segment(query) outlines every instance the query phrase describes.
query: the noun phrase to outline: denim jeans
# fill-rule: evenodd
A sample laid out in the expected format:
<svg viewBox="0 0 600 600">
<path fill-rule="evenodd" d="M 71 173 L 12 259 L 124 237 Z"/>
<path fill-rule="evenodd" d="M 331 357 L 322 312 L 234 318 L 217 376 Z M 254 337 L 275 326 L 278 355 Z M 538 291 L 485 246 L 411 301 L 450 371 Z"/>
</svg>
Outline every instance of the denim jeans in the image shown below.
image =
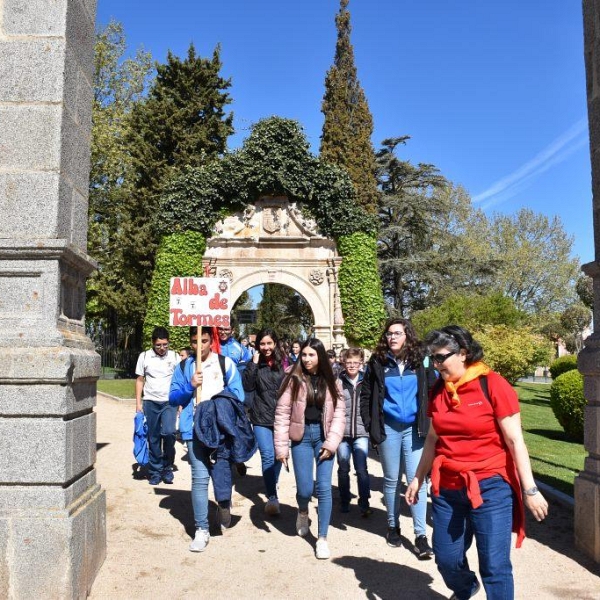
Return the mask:
<svg viewBox="0 0 600 600">
<path fill-rule="evenodd" d="M 274 431 L 272 427 L 268 427 L 253 425 L 254 432 L 257 442 L 261 458 L 262 471 L 266 492 L 267 498 L 277 497 L 277 485 L 282 464 L 280 461 L 275 460 L 274 441 Z"/>
<path fill-rule="evenodd" d="M 196 528 L 209 530 L 208 513 L 208 492 L 209 480 L 213 478 L 213 484 L 215 499 L 220 506 L 226 507 L 230 506 L 232 487 L 231 465 L 229 461 L 222 459 L 213 464 L 210 459 L 211 451 L 201 444 L 197 439 L 186 441 L 188 452 L 188 456 L 191 468 L 192 480 L 191 498 Z"/>
<path fill-rule="evenodd" d="M 433 511 L 433 547 L 438 568 L 446 584 L 456 595 L 457 599 L 466 599 L 470 597 L 476 581 L 476 575 L 469 567 L 466 555 L 474 536 L 476 541 L 480 573 L 488 600 L 511 600 L 514 596 L 514 586 L 510 556 L 513 502 L 513 491 L 509 484 L 498 475 L 479 482 L 483 504 L 476 509 L 472 508 L 466 493 L 466 488 L 458 490 L 440 489 L 440 495 L 432 497 Z"/>
<path fill-rule="evenodd" d="M 367 468 L 367 461 L 369 446 L 369 439 L 366 437 L 344 437 L 337 450 L 338 472 L 338 486 L 342 505 L 348 505 L 350 502 L 350 458 L 352 458 L 357 478 L 359 500 L 358 504 L 361 509 L 365 510 L 369 508 L 370 488 L 369 474 Z"/>
<path fill-rule="evenodd" d="M 292 442 L 291 451 L 297 490 L 296 497 L 299 508 L 303 512 L 308 510 L 308 505 L 314 490 L 314 466 L 316 462 L 316 491 L 318 503 L 318 537 L 326 537 L 328 530 L 332 509 L 332 487 L 333 457 L 327 460 L 318 460 L 318 455 L 324 440 L 321 424 L 306 424 L 303 439 L 297 442 Z"/>
<path fill-rule="evenodd" d="M 402 469 L 406 473 L 407 483 L 411 482 L 414 477 L 422 452 L 424 444 L 424 438 L 419 437 L 416 424 L 390 423 L 385 423 L 386 438 L 379 446 L 384 479 L 384 495 L 387 513 L 388 527 L 398 527 L 401 502 L 400 497 Z M 423 485 L 419 491 L 418 502 L 410 507 L 413 523 L 415 537 L 426 534 L 427 486 Z"/>
<path fill-rule="evenodd" d="M 175 457 L 175 442 L 177 407 L 170 406 L 168 402 L 159 402 L 143 400 L 143 410 L 148 426 L 148 436 L 149 458 L 148 471 L 150 476 L 159 475 L 168 470 L 172 470 Z"/>
</svg>

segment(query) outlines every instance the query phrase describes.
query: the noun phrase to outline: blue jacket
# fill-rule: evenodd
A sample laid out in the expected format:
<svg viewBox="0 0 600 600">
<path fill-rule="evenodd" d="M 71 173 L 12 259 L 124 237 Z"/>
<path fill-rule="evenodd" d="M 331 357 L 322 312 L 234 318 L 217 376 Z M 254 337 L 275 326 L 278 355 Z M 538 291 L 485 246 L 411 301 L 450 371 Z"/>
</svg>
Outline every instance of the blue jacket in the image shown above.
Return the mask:
<svg viewBox="0 0 600 600">
<path fill-rule="evenodd" d="M 247 362 L 252 360 L 252 355 L 249 349 L 245 348 L 236 340 L 232 336 L 225 342 L 220 342 L 220 354 L 231 358 L 237 366 L 240 362 Z"/>
<path fill-rule="evenodd" d="M 243 405 L 236 396 L 227 391 L 223 391 L 207 401 L 201 402 L 198 406 L 194 416 L 194 431 L 196 438 L 207 448 L 216 450 L 216 456 L 237 463 L 245 462 L 251 458 L 256 451 L 257 445 L 253 430 Z"/>
<path fill-rule="evenodd" d="M 134 429 L 133 438 L 134 446 L 133 453 L 138 465 L 143 466 L 147 464 L 149 460 L 149 452 L 147 434 L 148 428 L 144 412 L 140 411 L 134 415 Z"/>
<path fill-rule="evenodd" d="M 196 370 L 196 362 L 195 357 L 190 357 L 185 361 L 183 370 L 178 366 L 175 370 L 172 377 L 169 396 L 169 404 L 182 407 L 179 422 L 179 428 L 182 441 L 193 440 L 194 418 L 194 407 L 192 399 L 196 390 L 191 383 L 191 379 Z M 239 372 L 231 360 L 226 359 L 226 370 L 223 380 L 223 387 L 215 392 L 229 391 L 242 402 L 244 401 L 244 393 Z"/>
</svg>

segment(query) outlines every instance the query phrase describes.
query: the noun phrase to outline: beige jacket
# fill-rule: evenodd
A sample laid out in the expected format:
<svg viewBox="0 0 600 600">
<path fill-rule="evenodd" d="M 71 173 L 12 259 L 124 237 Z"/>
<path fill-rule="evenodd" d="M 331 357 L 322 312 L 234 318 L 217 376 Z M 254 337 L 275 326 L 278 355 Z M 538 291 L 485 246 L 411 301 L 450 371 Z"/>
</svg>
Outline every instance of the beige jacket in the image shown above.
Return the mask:
<svg viewBox="0 0 600 600">
<path fill-rule="evenodd" d="M 296 402 L 292 402 L 290 386 L 288 386 L 278 400 L 275 413 L 274 430 L 274 438 L 275 454 L 277 459 L 288 458 L 289 454 L 289 441 L 299 441 L 303 439 L 305 425 L 304 420 L 307 393 L 305 384 L 301 384 Z M 322 447 L 334 454 L 344 435 L 346 418 L 342 387 L 341 383 L 338 379 L 336 383 L 339 390 L 338 400 L 334 409 L 333 399 L 328 389 L 323 409 L 323 429 L 325 433 L 325 440 Z"/>
</svg>

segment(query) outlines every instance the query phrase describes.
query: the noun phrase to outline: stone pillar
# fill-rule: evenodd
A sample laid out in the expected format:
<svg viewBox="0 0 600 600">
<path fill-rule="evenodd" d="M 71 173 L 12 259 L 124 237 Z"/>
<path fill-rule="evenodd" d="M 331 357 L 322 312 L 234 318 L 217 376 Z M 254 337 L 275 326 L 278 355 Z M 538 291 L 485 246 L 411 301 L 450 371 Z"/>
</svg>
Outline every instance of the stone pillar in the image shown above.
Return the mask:
<svg viewBox="0 0 600 600">
<path fill-rule="evenodd" d="M 105 495 L 96 481 L 96 427 L 94 410 L 99 358 L 84 331 L 85 279 L 94 267 L 86 252 L 94 29 L 96 0 L 0 0 L 0 350 L 0 598 L 84 598 L 106 554 Z"/>
<path fill-rule="evenodd" d="M 588 403 L 585 413 L 584 444 L 588 454 L 585 460 L 584 469 L 575 479 L 575 545 L 599 563 L 600 561 L 600 48 L 600 0 L 583 0 L 584 18 L 584 53 L 585 57 L 592 178 L 595 255 L 596 260 L 583 267 L 584 272 L 594 279 L 594 332 L 586 341 L 586 346 L 579 356 L 579 368 L 584 376 L 584 392 Z"/>
</svg>

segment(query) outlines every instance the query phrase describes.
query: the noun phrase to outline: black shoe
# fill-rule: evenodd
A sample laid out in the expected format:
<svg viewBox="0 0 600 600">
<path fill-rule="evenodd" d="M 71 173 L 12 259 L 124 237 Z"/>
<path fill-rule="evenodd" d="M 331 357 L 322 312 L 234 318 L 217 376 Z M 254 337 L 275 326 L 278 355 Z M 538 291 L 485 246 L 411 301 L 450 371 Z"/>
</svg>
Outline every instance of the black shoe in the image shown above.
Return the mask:
<svg viewBox="0 0 600 600">
<path fill-rule="evenodd" d="M 228 529 L 231 525 L 231 513 L 229 507 L 225 507 L 217 506 L 217 519 L 219 526 L 223 529 Z"/>
<path fill-rule="evenodd" d="M 162 481 L 166 484 L 173 484 L 174 480 L 174 476 L 173 471 L 169 470 L 162 472 Z"/>
<path fill-rule="evenodd" d="M 415 540 L 414 551 L 417 556 L 420 560 L 426 560 L 430 559 L 433 555 L 433 549 L 429 546 L 426 535 L 420 535 Z"/>
<path fill-rule="evenodd" d="M 245 476 L 247 472 L 247 468 L 245 464 L 243 463 L 237 463 L 235 464 L 236 470 L 237 472 L 240 477 L 244 477 Z"/>
<path fill-rule="evenodd" d="M 480 582 L 476 579 L 471 594 L 471 598 L 475 596 L 480 590 L 481 586 Z M 450 600 L 457 600 L 457 598 L 456 594 L 453 594 L 450 598 Z"/>
<path fill-rule="evenodd" d="M 401 547 L 402 543 L 400 535 L 400 531 L 399 527 L 388 527 L 386 537 L 386 541 L 388 546 L 395 547 Z"/>
</svg>

